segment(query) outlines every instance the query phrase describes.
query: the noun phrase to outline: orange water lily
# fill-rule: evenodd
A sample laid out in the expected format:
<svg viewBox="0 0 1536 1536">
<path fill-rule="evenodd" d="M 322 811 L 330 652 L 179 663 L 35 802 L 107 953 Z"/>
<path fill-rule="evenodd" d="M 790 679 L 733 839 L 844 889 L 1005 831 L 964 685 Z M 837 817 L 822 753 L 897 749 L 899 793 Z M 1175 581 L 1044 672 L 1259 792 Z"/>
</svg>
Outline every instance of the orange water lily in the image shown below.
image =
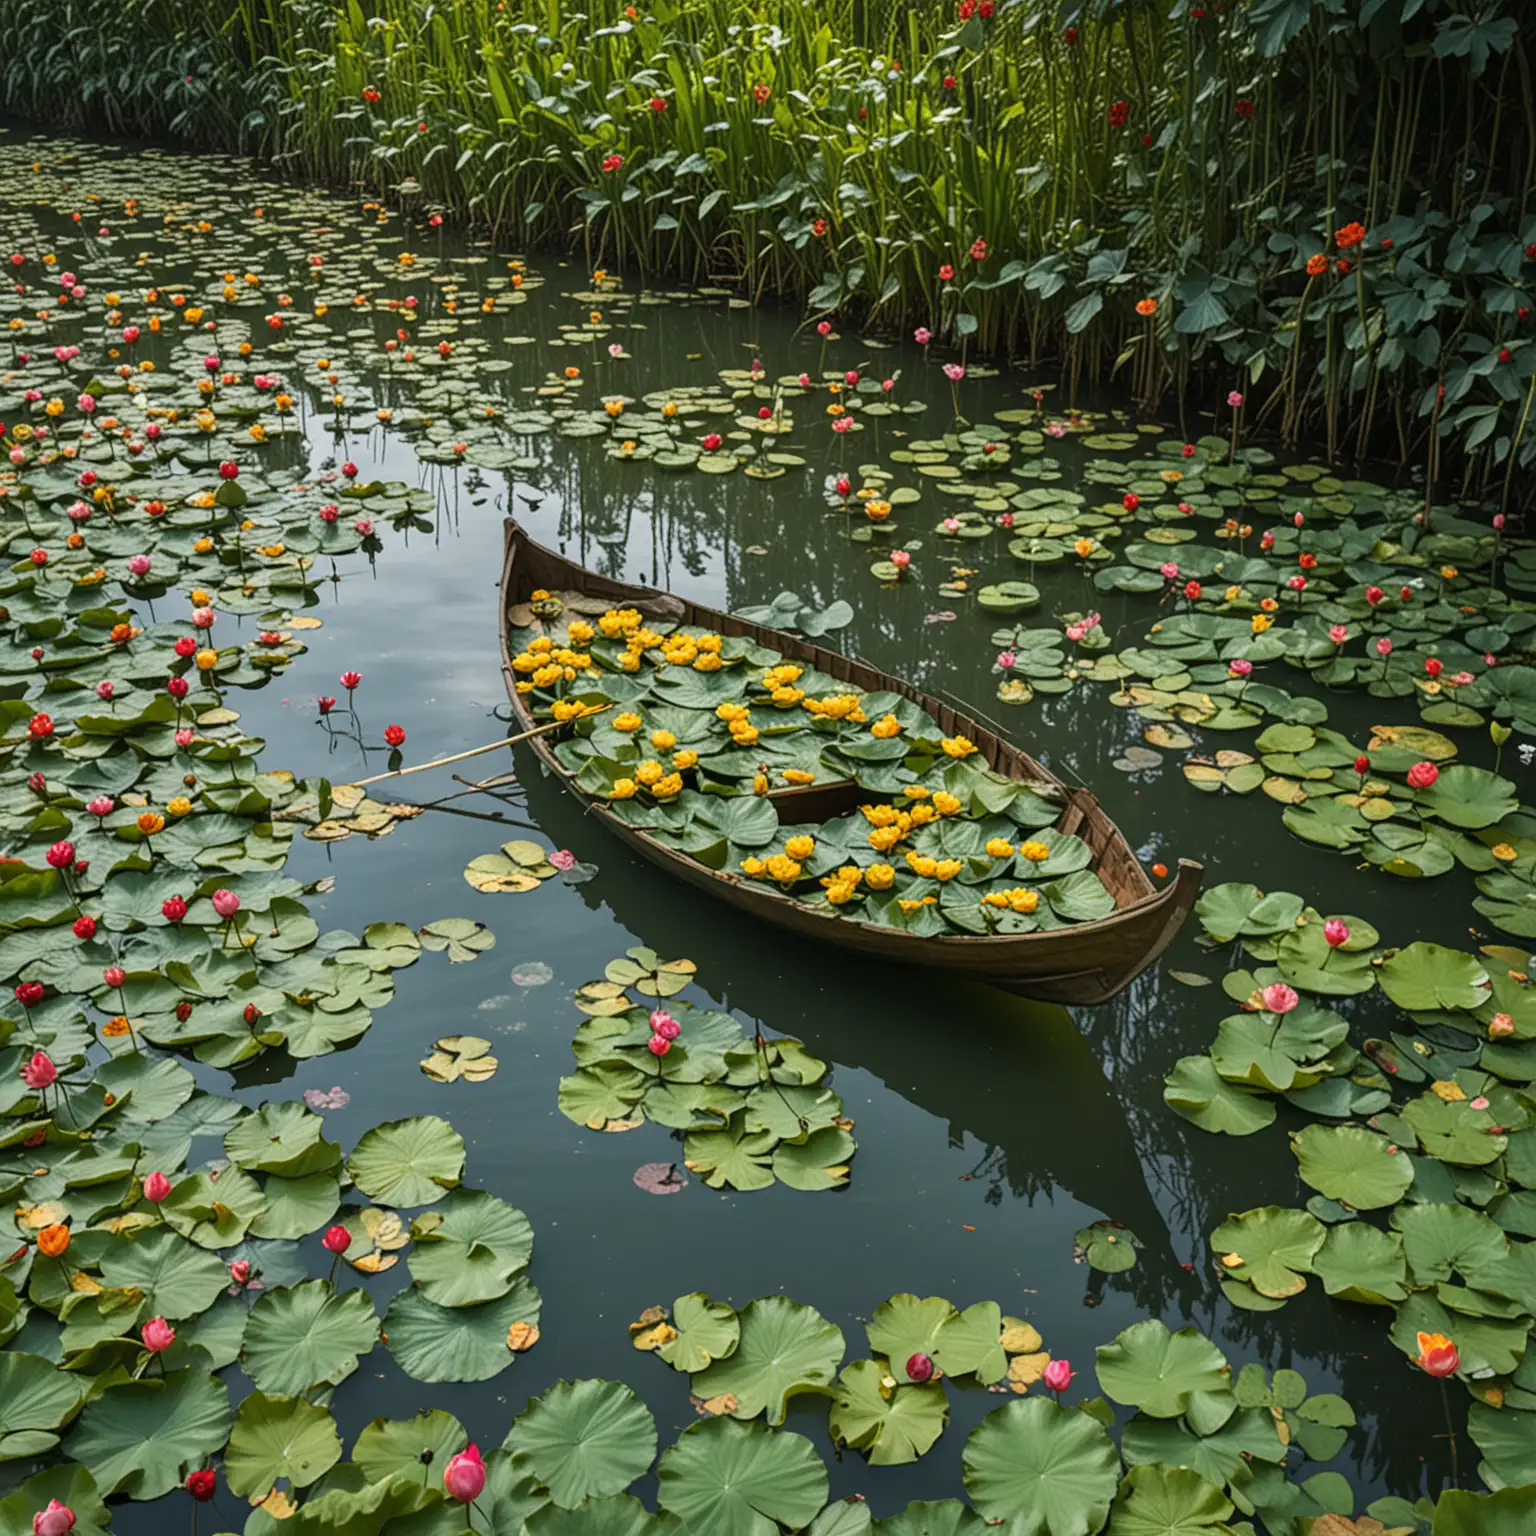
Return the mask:
<svg viewBox="0 0 1536 1536">
<path fill-rule="evenodd" d="M 1418 1354 L 1417 1363 L 1427 1374 L 1437 1377 L 1447 1377 L 1455 1373 L 1460 1365 L 1459 1352 L 1453 1340 L 1444 1334 L 1419 1332 L 1417 1336 Z"/>
</svg>

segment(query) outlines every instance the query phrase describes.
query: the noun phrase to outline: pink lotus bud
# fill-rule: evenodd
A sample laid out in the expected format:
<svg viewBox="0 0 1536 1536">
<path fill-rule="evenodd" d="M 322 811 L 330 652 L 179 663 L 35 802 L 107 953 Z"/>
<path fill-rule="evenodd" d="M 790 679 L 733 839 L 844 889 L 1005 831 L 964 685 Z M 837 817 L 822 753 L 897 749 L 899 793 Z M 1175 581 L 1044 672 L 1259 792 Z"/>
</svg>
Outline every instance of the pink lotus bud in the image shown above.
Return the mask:
<svg viewBox="0 0 1536 1536">
<path fill-rule="evenodd" d="M 1261 997 L 1263 1006 L 1266 1010 L 1276 1014 L 1288 1013 L 1298 1006 L 1300 999 L 1296 991 L 1284 983 L 1275 983 L 1262 990 Z"/>
<path fill-rule="evenodd" d="M 154 1318 L 142 1326 L 141 1335 L 144 1347 L 152 1353 L 160 1353 L 169 1348 L 175 1340 L 176 1330 L 163 1318 Z"/>
<path fill-rule="evenodd" d="M 76 1515 L 70 1507 L 53 1498 L 43 1510 L 34 1514 L 32 1524 L 33 1536 L 69 1536 L 76 1524 Z"/>
<path fill-rule="evenodd" d="M 152 565 L 150 556 L 140 553 L 129 558 L 128 567 L 131 573 L 136 577 L 143 577 L 150 572 Z"/>
<path fill-rule="evenodd" d="M 20 1068 L 20 1076 L 27 1087 L 38 1091 L 52 1085 L 57 1079 L 58 1073 L 55 1065 L 46 1052 L 38 1051 Z"/>
<path fill-rule="evenodd" d="M 1340 919 L 1330 919 L 1324 925 L 1324 937 L 1329 946 L 1337 949 L 1348 941 L 1350 934 L 1350 927 Z"/>
<path fill-rule="evenodd" d="M 910 1380 L 916 1383 L 925 1383 L 932 1379 L 935 1369 L 933 1360 L 926 1353 L 918 1352 L 909 1357 L 905 1365 L 905 1371 Z"/>
<path fill-rule="evenodd" d="M 99 818 L 103 818 L 111 814 L 115 807 L 112 798 L 105 796 L 97 796 L 87 803 L 86 810 L 91 814 Z"/>
<path fill-rule="evenodd" d="M 343 1253 L 351 1246 L 352 1238 L 346 1227 L 337 1224 L 328 1228 L 323 1237 L 322 1242 L 327 1251 L 335 1255 L 339 1255 Z"/>
<path fill-rule="evenodd" d="M 157 1205 L 166 1199 L 172 1191 L 172 1185 L 163 1172 L 156 1171 L 149 1174 L 143 1184 L 143 1195 L 146 1200 Z"/>
<path fill-rule="evenodd" d="M 1006 650 L 999 653 L 997 660 L 998 667 L 1004 670 L 1012 669 L 1015 665 L 1017 660 L 1016 653 L 1011 650 Z"/>
<path fill-rule="evenodd" d="M 1503 1038 L 1514 1034 L 1515 1030 L 1514 1021 L 1510 1015 L 1503 1013 L 1495 1013 L 1489 1023 L 1488 1028 L 1488 1034 L 1490 1038 Z"/>
<path fill-rule="evenodd" d="M 126 980 L 126 973 L 121 967 L 111 966 L 103 970 L 103 982 L 110 988 L 121 988 Z"/>
<path fill-rule="evenodd" d="M 220 888 L 213 893 L 211 901 L 217 916 L 229 920 L 239 911 L 241 904 L 239 896 L 228 889 Z"/>
<path fill-rule="evenodd" d="M 1045 1367 L 1043 1378 L 1045 1384 L 1049 1390 L 1059 1393 L 1067 1389 L 1073 1377 L 1069 1361 L 1065 1359 L 1052 1359 Z"/>
<path fill-rule="evenodd" d="M 485 1486 L 487 1474 L 476 1445 L 472 1443 L 467 1448 L 450 1459 L 444 1471 L 444 1488 L 450 1497 L 461 1504 L 471 1504 L 479 1497 Z"/>
<path fill-rule="evenodd" d="M 647 1048 L 652 1055 L 660 1058 L 668 1054 L 671 1048 L 671 1040 L 660 1034 L 655 1034 L 647 1041 Z"/>
<path fill-rule="evenodd" d="M 910 564 L 911 556 L 908 551 L 902 549 L 892 551 L 890 558 L 892 564 L 896 566 L 898 571 L 905 570 Z"/>
<path fill-rule="evenodd" d="M 251 1278 L 251 1266 L 249 1261 L 242 1259 L 229 1262 L 229 1272 L 232 1280 L 236 1285 L 245 1286 Z"/>
</svg>

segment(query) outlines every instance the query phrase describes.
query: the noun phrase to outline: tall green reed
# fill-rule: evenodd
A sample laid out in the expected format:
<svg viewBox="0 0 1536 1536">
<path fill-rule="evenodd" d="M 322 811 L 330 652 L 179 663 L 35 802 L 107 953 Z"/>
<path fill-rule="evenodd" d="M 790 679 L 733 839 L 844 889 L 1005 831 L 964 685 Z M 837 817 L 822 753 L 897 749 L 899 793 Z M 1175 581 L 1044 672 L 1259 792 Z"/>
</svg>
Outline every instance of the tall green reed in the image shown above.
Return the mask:
<svg viewBox="0 0 1536 1536">
<path fill-rule="evenodd" d="M 1499 0 L 1472 11 L 1449 0 L 1256 0 L 1239 7 L 1171 0 L 981 0 L 919 9 L 885 0 L 597 3 L 584 10 L 548 0 L 232 0 L 217 13 L 191 0 L 10 0 L 8 63 L 0 71 L 0 107 L 45 119 L 66 102 L 71 122 L 265 154 L 296 171 L 391 197 L 401 186 L 519 241 L 577 245 L 595 266 L 728 282 L 894 327 L 927 326 L 957 347 L 1060 362 L 1067 387 L 1119 377 L 1150 405 L 1169 398 L 1193 436 L 1195 404 L 1243 391 L 1246 417 L 1289 438 L 1317 434 L 1332 452 L 1382 447 L 1441 473 L 1447 446 L 1464 480 L 1521 499 L 1536 443 L 1528 408 L 1536 367 L 1526 295 L 1536 128 L 1525 33 Z M 1364 243 L 1340 244 L 1335 232 L 1359 221 Z"/>
</svg>

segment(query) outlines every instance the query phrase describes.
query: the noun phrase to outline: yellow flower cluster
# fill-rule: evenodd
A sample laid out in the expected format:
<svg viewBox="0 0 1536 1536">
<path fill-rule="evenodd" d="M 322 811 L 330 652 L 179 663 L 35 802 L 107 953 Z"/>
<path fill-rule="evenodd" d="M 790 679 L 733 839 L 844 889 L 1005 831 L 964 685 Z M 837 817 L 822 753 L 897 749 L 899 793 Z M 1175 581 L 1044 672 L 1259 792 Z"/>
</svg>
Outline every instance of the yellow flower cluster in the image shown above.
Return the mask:
<svg viewBox="0 0 1536 1536">
<path fill-rule="evenodd" d="M 942 751 L 948 756 L 955 759 L 962 759 L 975 753 L 979 749 L 963 735 L 951 738 L 942 738 L 940 743 Z"/>
<path fill-rule="evenodd" d="M 801 877 L 802 869 L 801 863 L 785 854 L 774 854 L 766 860 L 750 857 L 742 862 L 740 867 L 749 877 L 756 878 L 766 875 L 782 885 L 790 886 Z"/>
<path fill-rule="evenodd" d="M 611 609 L 599 616 L 598 623 L 599 632 L 607 639 L 626 637 L 642 627 L 643 618 L 637 609 L 627 608 L 625 609 Z"/>
<path fill-rule="evenodd" d="M 1018 851 L 1021 856 L 1032 862 L 1039 863 L 1047 860 L 1050 856 L 1050 849 L 1048 845 L 1036 840 L 1031 840 L 1020 845 Z"/>
<path fill-rule="evenodd" d="M 899 734 L 901 730 L 901 725 L 898 719 L 893 715 L 888 713 L 870 725 L 870 733 L 878 739 L 889 739 Z"/>
<path fill-rule="evenodd" d="M 964 867 L 963 861 L 954 859 L 936 860 L 929 856 L 919 854 L 914 849 L 906 853 L 906 862 L 916 875 L 926 878 L 934 878 L 942 882 L 947 882 L 959 874 Z"/>
<path fill-rule="evenodd" d="M 1023 914 L 1033 913 L 1037 908 L 1039 900 L 1038 892 L 1019 887 L 1006 891 L 992 892 L 982 898 L 984 904 L 999 909 L 1004 909 Z"/>
<path fill-rule="evenodd" d="M 821 699 L 808 699 L 804 701 L 804 707 L 808 713 L 823 718 L 838 720 L 846 719 L 852 723 L 864 723 L 866 718 L 860 708 L 860 696 L 856 694 L 830 695 Z"/>
<path fill-rule="evenodd" d="M 996 837 L 989 840 L 985 846 L 986 853 L 993 858 L 1010 858 L 1014 852 L 1014 846 L 1003 838 Z"/>
<path fill-rule="evenodd" d="M 548 688 L 574 681 L 578 675 L 595 672 L 590 654 L 556 646 L 548 636 L 540 636 L 529 642 L 526 650 L 512 659 L 513 670 L 520 675 L 516 685 L 519 693 L 529 693 L 535 688 Z M 557 709 L 556 718 L 571 718 L 571 714 L 560 714 Z"/>
<path fill-rule="evenodd" d="M 826 889 L 828 902 L 834 905 L 843 905 L 854 897 L 863 878 L 863 871 L 856 865 L 851 864 L 840 867 L 834 875 L 823 877 L 820 883 Z"/>
</svg>

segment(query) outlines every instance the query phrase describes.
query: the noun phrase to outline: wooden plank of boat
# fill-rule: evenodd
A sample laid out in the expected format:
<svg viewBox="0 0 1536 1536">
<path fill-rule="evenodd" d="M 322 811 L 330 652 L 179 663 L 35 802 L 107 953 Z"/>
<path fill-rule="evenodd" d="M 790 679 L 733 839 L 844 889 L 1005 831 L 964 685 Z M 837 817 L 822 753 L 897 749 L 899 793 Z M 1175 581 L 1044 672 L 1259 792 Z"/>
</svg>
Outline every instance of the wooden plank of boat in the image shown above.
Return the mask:
<svg viewBox="0 0 1536 1536">
<path fill-rule="evenodd" d="M 532 540 L 513 518 L 507 518 L 500 610 L 502 664 L 509 697 L 520 730 L 538 724 L 516 691 L 509 646 L 510 610 L 536 589 L 570 590 L 664 620 L 707 628 L 726 636 L 747 636 L 860 692 L 895 691 L 932 715 L 947 736 L 964 735 L 976 745 L 989 768 L 1011 777 L 1055 786 L 1065 807 L 1059 828 L 1084 840 L 1093 855 L 1092 868 L 1116 902 L 1116 911 L 1101 919 L 1020 935 L 918 937 L 887 926 L 818 912 L 794 898 L 726 871 L 714 871 L 608 813 L 604 802 L 580 791 L 556 756 L 552 736 L 535 736 L 528 746 L 626 844 L 667 871 L 756 917 L 812 939 L 888 961 L 931 965 L 985 980 L 1018 994 L 1078 1005 L 1102 1003 L 1120 992 L 1164 951 L 1194 906 L 1203 870 L 1199 863 L 1181 858 L 1175 879 L 1161 892 L 1154 887 L 1123 835 L 1089 791 L 1067 786 L 1027 754 L 963 713 L 863 663 L 789 635 L 666 593 L 600 576 Z M 817 823 L 851 810 L 867 797 L 852 780 L 776 791 L 770 796 L 782 823 Z"/>
</svg>

